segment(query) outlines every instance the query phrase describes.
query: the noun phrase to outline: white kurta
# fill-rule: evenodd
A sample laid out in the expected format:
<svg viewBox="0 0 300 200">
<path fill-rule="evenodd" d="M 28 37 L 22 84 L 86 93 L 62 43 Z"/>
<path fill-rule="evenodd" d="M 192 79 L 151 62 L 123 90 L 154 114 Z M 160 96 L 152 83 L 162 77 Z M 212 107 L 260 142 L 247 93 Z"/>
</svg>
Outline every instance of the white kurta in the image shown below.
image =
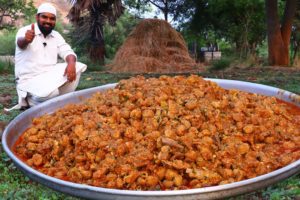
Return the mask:
<svg viewBox="0 0 300 200">
<path fill-rule="evenodd" d="M 54 30 L 45 38 L 39 29 L 37 24 L 35 22 L 35 39 L 24 49 L 19 48 L 17 44 L 18 38 L 25 37 L 26 31 L 31 29 L 31 25 L 22 28 L 17 32 L 16 39 L 15 64 L 15 73 L 17 85 L 17 90 L 19 99 L 18 104 L 15 108 L 19 108 L 27 105 L 25 99 L 28 93 L 40 97 L 45 97 L 62 85 L 67 82 L 67 77 L 63 76 L 67 63 L 57 63 L 59 56 L 65 60 L 68 55 L 76 55 L 69 45 L 65 41 L 63 37 L 59 33 Z M 87 65 L 76 62 L 76 72 L 80 73 L 86 70 Z"/>
</svg>

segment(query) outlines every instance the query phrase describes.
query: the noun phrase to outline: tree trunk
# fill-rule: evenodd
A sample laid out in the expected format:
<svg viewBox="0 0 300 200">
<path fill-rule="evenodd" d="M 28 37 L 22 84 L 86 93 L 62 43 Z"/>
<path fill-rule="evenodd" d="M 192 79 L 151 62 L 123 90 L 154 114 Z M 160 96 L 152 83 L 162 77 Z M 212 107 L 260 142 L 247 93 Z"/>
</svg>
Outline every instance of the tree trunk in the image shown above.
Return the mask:
<svg viewBox="0 0 300 200">
<path fill-rule="evenodd" d="M 104 20 L 103 17 L 99 11 L 101 9 L 100 8 L 96 6 L 91 9 L 91 23 L 93 24 L 91 27 L 91 36 L 89 48 L 89 56 L 92 62 L 102 64 L 104 64 L 105 52 L 105 45 L 103 31 L 103 24 Z"/>
<path fill-rule="evenodd" d="M 165 7 L 163 12 L 164 14 L 165 21 L 169 22 L 168 21 L 168 16 L 169 10 L 168 5 L 169 7 L 168 2 L 168 0 L 164 0 L 164 3 Z"/>
<path fill-rule="evenodd" d="M 163 12 L 164 13 L 164 17 L 165 21 L 168 21 L 168 12 L 166 8 Z"/>
<path fill-rule="evenodd" d="M 268 44 L 269 64 L 272 66 L 289 66 L 289 49 L 291 33 L 292 23 L 296 10 L 297 0 L 287 0 L 286 2 L 283 21 L 282 25 L 280 22 L 278 12 L 278 0 L 265 0 L 266 9 L 267 25 Z"/>
<path fill-rule="evenodd" d="M 92 62 L 94 63 L 98 63 L 103 65 L 104 63 L 105 51 L 105 49 L 104 45 L 100 45 L 96 46 L 90 46 L 89 51 L 89 56 Z"/>
</svg>

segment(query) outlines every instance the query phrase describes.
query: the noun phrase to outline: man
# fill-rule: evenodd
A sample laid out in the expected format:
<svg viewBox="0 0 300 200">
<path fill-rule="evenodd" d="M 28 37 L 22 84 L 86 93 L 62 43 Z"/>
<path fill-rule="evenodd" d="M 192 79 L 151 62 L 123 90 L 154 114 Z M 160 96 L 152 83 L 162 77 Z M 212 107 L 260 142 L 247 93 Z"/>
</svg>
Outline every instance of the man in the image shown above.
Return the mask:
<svg viewBox="0 0 300 200">
<path fill-rule="evenodd" d="M 44 3 L 39 6 L 36 16 L 36 23 L 24 27 L 19 30 L 16 36 L 15 66 L 16 86 L 19 99 L 18 100 L 18 105 L 11 109 L 18 109 L 33 106 L 59 95 L 74 91 L 78 85 L 81 73 L 86 70 L 86 65 L 76 62 L 76 55 L 60 34 L 53 30 L 56 22 L 56 10 L 54 6 L 49 3 Z M 59 56 L 64 59 L 67 63 L 57 63 L 57 57 Z"/>
</svg>

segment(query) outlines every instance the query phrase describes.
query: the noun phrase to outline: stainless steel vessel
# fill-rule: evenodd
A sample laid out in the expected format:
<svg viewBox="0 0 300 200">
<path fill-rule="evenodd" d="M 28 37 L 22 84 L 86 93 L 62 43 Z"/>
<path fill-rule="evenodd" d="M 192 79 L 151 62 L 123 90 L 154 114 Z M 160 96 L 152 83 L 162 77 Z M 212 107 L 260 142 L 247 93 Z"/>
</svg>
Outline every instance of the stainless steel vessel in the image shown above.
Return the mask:
<svg viewBox="0 0 300 200">
<path fill-rule="evenodd" d="M 18 138 L 30 125 L 33 118 L 40 116 L 46 113 L 51 113 L 69 103 L 80 103 L 84 99 L 89 97 L 94 93 L 98 91 L 104 91 L 108 89 L 113 88 L 115 84 L 106 85 L 67 94 L 50 100 L 24 112 L 15 118 L 6 128 L 2 137 L 3 147 L 5 151 L 19 169 L 21 169 L 28 177 L 53 189 L 62 192 L 75 196 L 93 199 L 118 199 L 123 200 L 146 199 L 192 200 L 193 199 L 217 199 L 251 192 L 265 187 L 292 176 L 300 171 L 300 160 L 295 161 L 287 166 L 273 172 L 243 181 L 217 186 L 208 187 L 196 189 L 169 191 L 137 191 L 110 189 L 102 188 L 86 185 L 69 182 L 54 178 L 41 173 L 29 167 L 14 155 L 11 148 Z M 290 102 L 300 107 L 300 96 L 280 89 L 264 85 L 240 81 L 217 79 L 207 79 L 218 83 L 222 87 L 226 89 L 237 89 L 248 92 L 262 94 L 268 96 L 274 96 L 285 101 Z"/>
</svg>

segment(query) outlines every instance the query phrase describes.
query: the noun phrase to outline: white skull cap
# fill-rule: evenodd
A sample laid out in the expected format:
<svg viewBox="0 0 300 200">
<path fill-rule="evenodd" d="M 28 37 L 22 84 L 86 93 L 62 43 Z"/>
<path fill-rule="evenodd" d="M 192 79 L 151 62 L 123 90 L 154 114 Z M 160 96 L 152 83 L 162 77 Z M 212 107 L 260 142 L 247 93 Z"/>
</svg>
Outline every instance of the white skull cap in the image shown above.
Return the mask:
<svg viewBox="0 0 300 200">
<path fill-rule="evenodd" d="M 56 9 L 52 4 L 48 3 L 45 3 L 41 4 L 38 8 L 37 14 L 44 13 L 50 13 L 56 16 Z"/>
</svg>

